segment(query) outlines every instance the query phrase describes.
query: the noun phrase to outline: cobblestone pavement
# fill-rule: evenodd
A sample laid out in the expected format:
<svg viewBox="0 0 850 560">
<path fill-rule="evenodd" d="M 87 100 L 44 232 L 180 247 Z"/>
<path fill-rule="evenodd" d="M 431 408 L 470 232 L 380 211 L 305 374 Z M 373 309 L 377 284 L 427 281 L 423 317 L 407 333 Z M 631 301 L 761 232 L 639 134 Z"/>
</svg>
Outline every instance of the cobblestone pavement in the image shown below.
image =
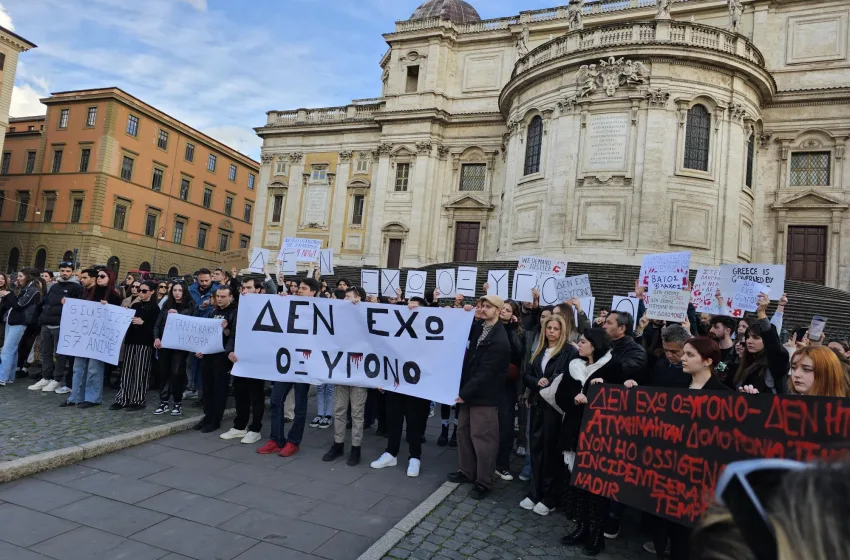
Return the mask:
<svg viewBox="0 0 850 560">
<path fill-rule="evenodd" d="M 558 540 L 573 528 L 559 509 L 544 517 L 522 509 L 518 504 L 526 496 L 527 484 L 516 479 L 511 483 L 499 481 L 488 498 L 480 501 L 469 498 L 470 485 L 461 485 L 439 506 L 433 511 L 383 558 L 390 560 L 462 560 L 470 558 L 481 560 L 533 558 L 537 560 L 551 560 L 567 558 L 585 559 L 593 557 L 585 555 L 582 548 L 563 547 Z M 606 549 L 595 558 L 599 560 L 654 560 L 655 556 L 643 551 L 642 544 L 650 539 L 637 532 L 638 517 L 630 513 L 624 522 L 619 538 L 606 541 Z"/>
<path fill-rule="evenodd" d="M 72 408 L 60 408 L 59 404 L 68 396 L 26 390 L 35 380 L 20 378 L 12 385 L 0 388 L 0 461 L 7 461 L 39 453 L 78 445 L 99 439 L 171 422 L 184 418 L 199 415 L 202 410 L 192 406 L 193 401 L 187 401 L 181 418 L 168 415 L 154 416 L 153 411 L 159 401 L 157 393 L 152 391 L 148 393 L 148 408 L 139 412 L 109 411 L 108 407 L 114 402 L 115 391 L 104 388 L 103 405 L 83 410 Z"/>
</svg>

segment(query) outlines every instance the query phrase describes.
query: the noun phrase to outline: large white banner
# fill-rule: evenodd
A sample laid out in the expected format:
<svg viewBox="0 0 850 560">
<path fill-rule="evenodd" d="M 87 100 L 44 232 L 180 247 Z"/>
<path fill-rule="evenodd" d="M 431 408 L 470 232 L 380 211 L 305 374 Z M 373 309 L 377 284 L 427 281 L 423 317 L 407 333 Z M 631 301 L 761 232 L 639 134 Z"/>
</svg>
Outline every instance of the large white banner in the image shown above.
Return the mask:
<svg viewBox="0 0 850 560">
<path fill-rule="evenodd" d="M 61 355 L 95 359 L 117 366 L 122 341 L 135 314 L 135 310 L 84 300 L 70 299 L 63 305 L 60 323 L 60 338 L 57 351 Z"/>
<path fill-rule="evenodd" d="M 410 310 L 403 306 L 361 303 L 356 305 L 346 301 L 315 298 L 254 295 L 240 299 L 235 353 L 238 359 L 232 370 L 233 375 L 274 381 L 319 384 L 326 383 L 384 389 L 447 404 L 453 403 L 458 395 L 463 358 L 474 314 L 459 309 L 417 308 Z"/>
<path fill-rule="evenodd" d="M 194 317 L 173 313 L 167 316 L 166 323 L 161 340 L 163 348 L 188 351 L 192 353 L 212 354 L 224 352 L 222 341 L 222 319 L 211 319 Z"/>
</svg>

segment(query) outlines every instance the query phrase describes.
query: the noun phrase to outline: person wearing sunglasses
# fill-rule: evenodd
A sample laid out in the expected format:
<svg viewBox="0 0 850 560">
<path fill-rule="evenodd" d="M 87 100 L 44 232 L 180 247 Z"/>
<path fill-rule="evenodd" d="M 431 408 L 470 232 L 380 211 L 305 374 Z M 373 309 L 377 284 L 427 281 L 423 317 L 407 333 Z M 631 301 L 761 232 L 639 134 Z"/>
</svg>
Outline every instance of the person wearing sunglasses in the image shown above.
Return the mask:
<svg viewBox="0 0 850 560">
<path fill-rule="evenodd" d="M 113 410 L 125 409 L 129 411 L 137 411 L 145 408 L 148 377 L 152 367 L 154 352 L 154 327 L 160 312 L 154 296 L 156 284 L 151 281 L 144 281 L 138 289 L 138 300 L 134 302 L 130 308 L 135 311 L 135 316 L 132 320 L 124 340 L 123 350 L 124 354 L 120 380 L 120 387 L 114 402 L 108 409 Z"/>
<path fill-rule="evenodd" d="M 130 287 L 130 293 L 122 302 L 121 307 L 127 308 L 131 308 L 132 304 L 136 302 L 139 298 L 139 289 L 141 285 L 140 281 L 135 281 Z"/>
<path fill-rule="evenodd" d="M 157 285 L 156 296 L 158 300 L 158 305 L 161 310 L 168 299 L 168 294 L 170 290 L 171 283 L 159 282 Z"/>
</svg>

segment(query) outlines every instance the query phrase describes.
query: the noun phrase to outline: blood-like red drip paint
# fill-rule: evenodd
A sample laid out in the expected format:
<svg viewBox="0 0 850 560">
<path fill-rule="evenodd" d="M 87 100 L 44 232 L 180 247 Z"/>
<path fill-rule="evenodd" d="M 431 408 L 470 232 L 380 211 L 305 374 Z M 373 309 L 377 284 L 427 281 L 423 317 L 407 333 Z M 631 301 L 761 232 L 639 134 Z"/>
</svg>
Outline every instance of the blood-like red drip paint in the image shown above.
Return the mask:
<svg viewBox="0 0 850 560">
<path fill-rule="evenodd" d="M 307 360 L 311 357 L 312 351 L 308 350 L 302 352 L 304 359 Z"/>
<path fill-rule="evenodd" d="M 351 361 L 354 363 L 356 368 L 359 368 L 361 362 L 363 358 L 363 354 L 358 353 L 356 354 L 351 354 L 350 357 Z"/>
</svg>

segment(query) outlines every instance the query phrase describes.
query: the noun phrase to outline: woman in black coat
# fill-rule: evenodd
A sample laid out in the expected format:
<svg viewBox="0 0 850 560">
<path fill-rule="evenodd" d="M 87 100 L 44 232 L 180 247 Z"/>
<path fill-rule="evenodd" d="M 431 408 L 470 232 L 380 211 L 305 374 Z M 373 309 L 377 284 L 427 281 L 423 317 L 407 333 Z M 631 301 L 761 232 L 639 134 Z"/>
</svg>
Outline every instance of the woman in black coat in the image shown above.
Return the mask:
<svg viewBox="0 0 850 560">
<path fill-rule="evenodd" d="M 152 281 L 144 281 L 139 288 L 139 299 L 131 305 L 135 315 L 125 337 L 124 346 L 125 357 L 121 373 L 120 389 L 115 398 L 115 402 L 110 406 L 110 410 L 118 410 L 124 408 L 131 411 L 137 411 L 146 407 L 146 395 L 154 354 L 154 328 L 158 320 L 160 312 L 156 298 L 156 283 Z"/>
<path fill-rule="evenodd" d="M 587 401 L 586 394 L 591 385 L 599 383 L 610 383 L 619 384 L 624 382 L 622 367 L 611 355 L 611 342 L 604 329 L 596 328 L 585 330 L 579 341 L 578 357 L 569 363 L 568 371 L 559 383 L 555 397 L 556 403 L 564 412 L 559 448 L 568 467 L 566 475 L 570 477 L 575 461 L 582 418 Z M 566 499 L 567 517 L 576 521 L 575 529 L 561 540 L 562 544 L 574 546 L 585 544 L 585 553 L 595 555 L 604 550 L 603 524 L 608 515 L 609 499 L 569 485 Z"/>
<path fill-rule="evenodd" d="M 520 311 L 518 303 L 511 301 L 506 301 L 500 313 L 500 320 L 506 330 L 511 349 L 509 369 L 504 384 L 498 410 L 500 442 L 496 463 L 496 475 L 507 481 L 513 480 L 513 476 L 509 470 L 510 456 L 512 450 L 514 438 L 514 423 L 517 398 L 517 386 L 525 353 L 525 335 L 519 315 Z M 519 429 L 524 432 L 525 421 Z M 524 443 L 524 436 L 520 441 Z"/>
<path fill-rule="evenodd" d="M 525 386 L 531 390 L 530 446 L 532 470 L 528 495 L 520 504 L 522 508 L 533 511 L 540 515 L 547 515 L 554 506 L 562 483 L 563 468 L 561 454 L 557 448 L 561 430 L 562 414 L 539 396 L 540 390 L 548 386 L 565 371 L 568 363 L 578 355 L 575 348 L 567 342 L 567 326 L 562 315 L 552 315 L 543 322 L 543 334 L 524 375 Z"/>
<path fill-rule="evenodd" d="M 765 311 L 770 300 L 765 296 L 759 296 L 758 317 L 758 322 L 751 322 L 745 333 L 746 349 L 740 361 L 739 368 L 734 379 L 735 388 L 741 391 L 780 394 L 784 393 L 787 386 L 787 378 L 790 367 L 790 361 L 788 352 L 782 344 L 775 327 L 770 322 Z"/>
</svg>

